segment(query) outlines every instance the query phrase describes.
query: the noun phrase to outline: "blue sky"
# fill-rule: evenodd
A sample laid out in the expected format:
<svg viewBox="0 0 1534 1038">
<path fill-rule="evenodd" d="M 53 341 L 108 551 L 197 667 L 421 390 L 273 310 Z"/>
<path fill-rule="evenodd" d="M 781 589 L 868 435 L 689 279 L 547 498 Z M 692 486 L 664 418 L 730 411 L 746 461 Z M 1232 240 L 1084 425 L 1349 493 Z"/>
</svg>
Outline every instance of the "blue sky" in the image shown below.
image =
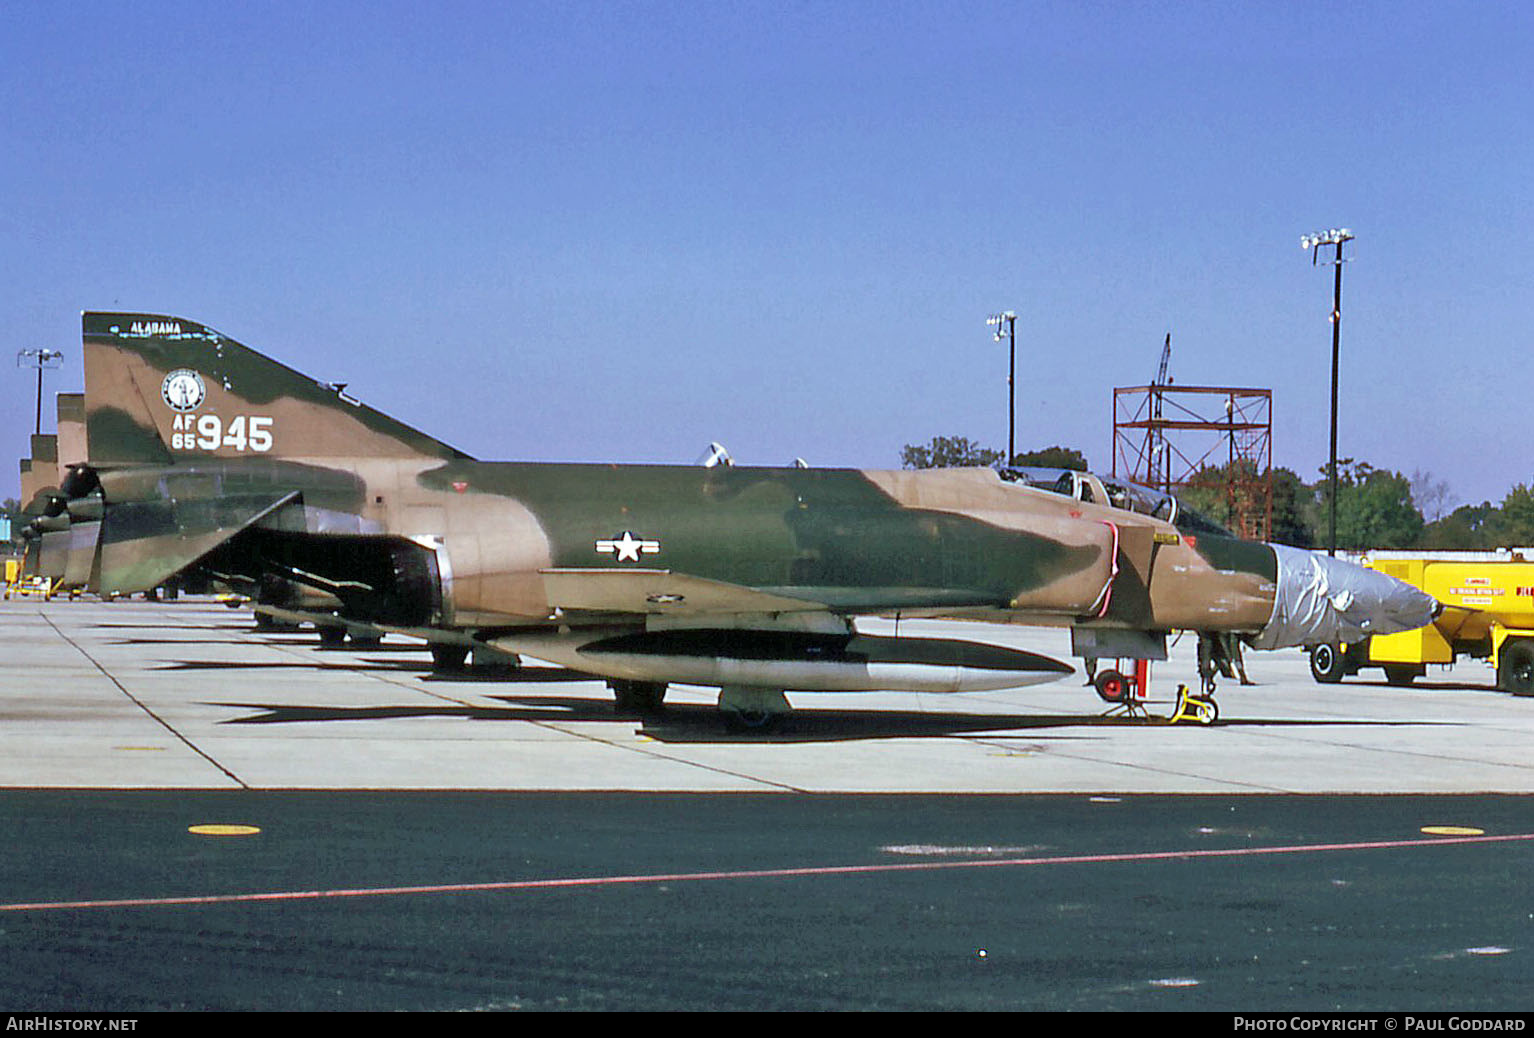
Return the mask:
<svg viewBox="0 0 1534 1038">
<path fill-rule="evenodd" d="M 1332 275 L 1298 247 L 1301 234 L 1344 225 L 1357 235 L 1345 273 L 1340 454 L 1448 481 L 1454 501 L 1499 500 L 1512 484 L 1534 480 L 1522 419 L 1534 291 L 1534 7 L 1492 3 L 222 3 L 0 3 L 0 272 L 9 302 L 5 363 L 26 346 L 65 350 L 47 394 L 80 388 L 79 311 L 112 308 L 177 315 L 205 323 L 484 459 L 693 462 L 713 439 L 744 463 L 898 467 L 900 446 L 943 434 L 1006 443 L 1006 355 L 984 322 L 997 309 L 1019 312 L 1018 447 L 1064 443 L 1111 467 L 1111 389 L 1149 382 L 1170 330 L 1176 382 L 1273 388 L 1273 460 L 1311 479 L 1326 460 Z M 1 383 L 0 444 L 25 455 L 35 380 L 15 367 Z M 0 473 L 0 497 L 17 493 L 14 459 Z"/>
</svg>

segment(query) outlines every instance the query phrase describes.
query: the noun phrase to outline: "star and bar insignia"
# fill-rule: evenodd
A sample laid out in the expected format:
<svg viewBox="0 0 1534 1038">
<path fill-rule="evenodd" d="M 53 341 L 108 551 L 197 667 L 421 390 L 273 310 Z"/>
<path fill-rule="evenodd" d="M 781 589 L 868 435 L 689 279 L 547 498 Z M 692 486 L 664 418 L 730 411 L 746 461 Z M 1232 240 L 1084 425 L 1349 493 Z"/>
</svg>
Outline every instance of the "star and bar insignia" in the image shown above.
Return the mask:
<svg viewBox="0 0 1534 1038">
<path fill-rule="evenodd" d="M 617 562 L 631 561 L 638 562 L 642 554 L 654 554 L 660 551 L 660 541 L 637 538 L 631 531 L 624 531 L 619 538 L 607 540 L 599 540 L 595 542 L 595 550 L 599 553 L 615 554 Z"/>
</svg>

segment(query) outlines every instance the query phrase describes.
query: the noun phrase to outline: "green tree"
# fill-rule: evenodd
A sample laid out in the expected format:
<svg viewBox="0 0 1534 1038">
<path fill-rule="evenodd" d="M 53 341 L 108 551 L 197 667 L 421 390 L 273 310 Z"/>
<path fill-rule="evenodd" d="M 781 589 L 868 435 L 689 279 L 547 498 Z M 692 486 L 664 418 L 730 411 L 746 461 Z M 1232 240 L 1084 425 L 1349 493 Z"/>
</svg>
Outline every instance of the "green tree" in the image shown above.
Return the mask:
<svg viewBox="0 0 1534 1038">
<path fill-rule="evenodd" d="M 1498 506 L 1484 500 L 1480 505 L 1464 505 L 1442 518 L 1425 526 L 1418 542 L 1419 547 L 1434 549 L 1483 550 L 1505 547 L 1534 545 L 1534 485 L 1519 483 L 1512 487 Z"/>
<path fill-rule="evenodd" d="M 1509 491 L 1495 515 L 1489 518 L 1487 524 L 1492 546 L 1521 546 L 1534 545 L 1534 488 L 1520 482 Z"/>
<path fill-rule="evenodd" d="M 1012 466 L 1062 469 L 1068 469 L 1078 471 L 1089 471 L 1089 466 L 1086 456 L 1078 450 L 1057 445 L 1039 450 L 1017 453 L 1011 461 Z"/>
<path fill-rule="evenodd" d="M 901 450 L 902 466 L 907 469 L 923 469 L 953 467 L 982 467 L 991 466 L 1002 460 L 1004 452 L 984 447 L 966 437 L 935 436 L 927 445 L 905 445 Z"/>
<path fill-rule="evenodd" d="M 1230 465 L 1202 467 L 1176 494 L 1185 505 L 1234 530 L 1253 536 L 1260 536 L 1266 507 L 1260 489 L 1263 479 L 1251 459 L 1239 459 Z M 1298 547 L 1311 547 L 1314 537 L 1307 511 L 1311 491 L 1292 470 L 1280 467 L 1271 470 L 1271 524 L 1267 533 L 1268 540 Z"/>
<path fill-rule="evenodd" d="M 1473 550 L 1494 547 L 1493 536 L 1499 517 L 1499 510 L 1487 500 L 1478 505 L 1463 505 L 1448 515 L 1425 525 L 1418 542 L 1418 547 L 1445 550 Z"/>
<path fill-rule="evenodd" d="M 1280 467 L 1272 470 L 1272 525 L 1269 539 L 1274 542 L 1300 548 L 1312 548 L 1315 543 L 1315 531 L 1305 511 L 1305 504 L 1311 493 L 1297 473 L 1287 468 Z"/>
<path fill-rule="evenodd" d="M 1451 489 L 1446 481 L 1437 478 L 1430 472 L 1418 469 L 1414 470 L 1410 478 L 1413 499 L 1426 521 L 1434 522 L 1444 517 L 1447 506 L 1451 499 Z"/>
<path fill-rule="evenodd" d="M 1225 466 L 1216 467 L 1204 466 L 1192 475 L 1186 483 L 1177 489 L 1176 495 L 1182 504 L 1195 510 L 1215 522 L 1228 525 L 1232 514 L 1228 493 L 1229 477 Z"/>
<path fill-rule="evenodd" d="M 1351 550 L 1412 547 L 1417 545 L 1424 527 L 1423 517 L 1413 501 L 1410 480 L 1400 473 L 1377 469 L 1368 463 L 1349 458 L 1339 460 L 1337 485 L 1337 548 Z M 1315 486 L 1316 513 L 1312 522 L 1318 539 L 1324 543 L 1329 525 L 1330 484 L 1324 467 L 1319 470 L 1323 477 Z"/>
</svg>

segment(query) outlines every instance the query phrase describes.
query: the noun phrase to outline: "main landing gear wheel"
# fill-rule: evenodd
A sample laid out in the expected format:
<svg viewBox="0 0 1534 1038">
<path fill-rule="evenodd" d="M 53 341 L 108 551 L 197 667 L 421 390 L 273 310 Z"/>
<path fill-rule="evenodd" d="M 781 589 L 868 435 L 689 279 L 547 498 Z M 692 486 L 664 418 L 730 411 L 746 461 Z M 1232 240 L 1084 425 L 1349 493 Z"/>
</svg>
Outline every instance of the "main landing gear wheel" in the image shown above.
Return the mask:
<svg viewBox="0 0 1534 1038">
<path fill-rule="evenodd" d="M 769 711 L 738 710 L 725 708 L 720 711 L 726 731 L 739 734 L 763 734 L 772 732 L 779 727 L 782 715 Z"/>
<path fill-rule="evenodd" d="M 721 718 L 727 731 L 734 733 L 764 734 L 778 729 L 784 720 L 791 712 L 791 707 L 782 690 L 749 686 L 727 686 L 721 689 L 718 706 Z"/>
<path fill-rule="evenodd" d="M 651 682 L 618 679 L 607 682 L 615 695 L 615 709 L 620 713 L 651 715 L 663 712 L 664 708 L 663 700 L 668 687 L 666 682 Z"/>
<path fill-rule="evenodd" d="M 433 671 L 437 673 L 461 673 L 465 670 L 470 646 L 442 643 L 433 643 L 430 647 Z"/>
</svg>

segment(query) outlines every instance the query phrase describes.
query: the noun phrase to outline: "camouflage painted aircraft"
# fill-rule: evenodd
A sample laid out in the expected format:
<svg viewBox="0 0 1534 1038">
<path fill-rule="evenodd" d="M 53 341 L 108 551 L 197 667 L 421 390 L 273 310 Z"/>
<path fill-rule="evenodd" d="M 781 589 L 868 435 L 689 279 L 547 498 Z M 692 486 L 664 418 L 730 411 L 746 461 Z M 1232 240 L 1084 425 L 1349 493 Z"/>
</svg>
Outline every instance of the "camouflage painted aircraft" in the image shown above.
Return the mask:
<svg viewBox="0 0 1534 1038">
<path fill-rule="evenodd" d="M 972 691 L 1029 685 L 1071 674 L 1070 665 L 1036 654 L 968 641 L 860 634 L 856 616 L 931 617 L 1071 627 L 1077 656 L 1164 659 L 1167 632 L 1191 629 L 1216 647 L 1234 633 L 1263 648 L 1342 640 L 1424 625 L 1437 609 L 1434 600 L 1381 574 L 1293 549 L 1242 541 L 1179 510 L 1175 500 L 1135 494 L 1080 473 L 1047 490 L 984 468 L 917 471 L 481 462 L 198 323 L 167 315 L 84 313 L 88 464 L 72 466 L 61 490 L 74 572 L 88 565 L 90 589 L 104 595 L 127 594 L 196 575 L 246 589 L 268 606 L 422 634 L 445 665 L 475 646 L 521 654 L 608 678 L 624 707 L 656 708 L 669 682 L 719 687 L 727 717 L 761 720 L 788 710 L 785 691 Z"/>
</svg>

